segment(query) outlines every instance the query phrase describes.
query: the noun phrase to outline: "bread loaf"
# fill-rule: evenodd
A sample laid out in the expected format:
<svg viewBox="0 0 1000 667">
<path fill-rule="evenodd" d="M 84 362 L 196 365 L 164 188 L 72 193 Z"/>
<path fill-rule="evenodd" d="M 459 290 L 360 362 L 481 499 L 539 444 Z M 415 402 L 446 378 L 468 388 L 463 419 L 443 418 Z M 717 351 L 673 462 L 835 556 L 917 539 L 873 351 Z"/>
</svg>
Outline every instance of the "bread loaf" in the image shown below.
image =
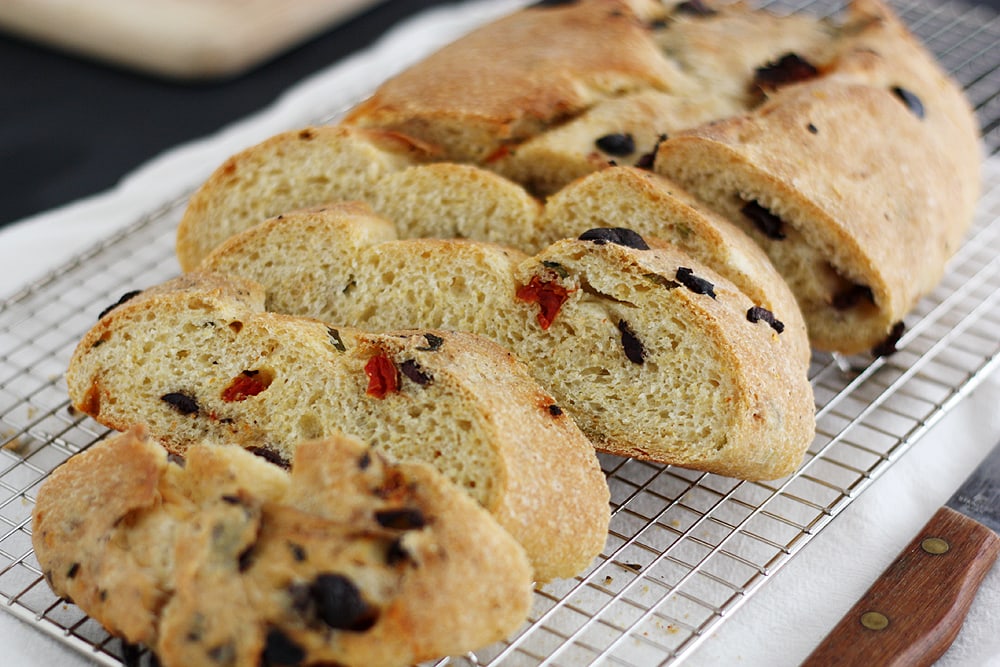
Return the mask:
<svg viewBox="0 0 1000 667">
<path fill-rule="evenodd" d="M 469 334 L 421 330 L 374 334 L 306 319 L 263 312 L 264 291 L 253 282 L 195 272 L 145 291 L 107 312 L 78 344 L 66 376 L 73 406 L 118 431 L 142 423 L 174 453 L 181 454 L 194 442 L 234 443 L 278 462 L 293 462 L 299 442 L 341 432 L 356 436 L 397 460 L 428 461 L 479 501 L 526 548 L 539 581 L 573 575 L 585 568 L 603 547 L 609 519 L 608 489 L 590 442 L 513 356 L 492 342 Z"/>
<path fill-rule="evenodd" d="M 419 463 L 392 464 L 354 440 L 339 437 L 299 444 L 290 474 L 238 447 L 190 443 L 183 460 L 172 457 L 139 426 L 80 453 L 55 470 L 39 490 L 33 513 L 32 541 L 42 572 L 57 594 L 72 601 L 123 641 L 150 646 L 164 667 L 281 664 L 405 665 L 480 648 L 511 634 L 524 622 L 531 604 L 531 569 L 522 548 L 488 513 L 428 465 Z"/>
<path fill-rule="evenodd" d="M 765 248 L 799 300 L 815 347 L 847 353 L 891 350 L 904 316 L 938 281 L 971 221 L 979 185 L 977 123 L 961 91 L 881 0 L 855 0 L 841 23 L 800 16 L 775 16 L 740 4 L 666 3 L 614 0 L 536 4 L 469 34 L 384 83 L 346 116 L 345 124 L 401 132 L 432 145 L 441 158 L 476 163 L 510 177 L 537 194 L 552 194 L 575 178 L 613 163 L 651 165 L 751 234 Z"/>
<path fill-rule="evenodd" d="M 767 102 L 743 115 L 679 133 L 659 147 L 655 167 L 742 227 L 764 247 L 797 296 L 816 347 L 851 353 L 892 346 L 907 312 L 940 281 L 947 261 L 960 245 L 974 212 L 979 182 L 979 152 L 975 119 L 963 95 L 891 13 L 874 0 L 858 0 L 852 5 L 851 32 L 845 32 L 831 61 L 816 64 L 825 75 L 769 90 Z"/>
<path fill-rule="evenodd" d="M 764 309 L 715 272 L 668 244 L 650 249 L 640 236 L 619 230 L 598 229 L 577 240 L 562 240 L 532 258 L 507 247 L 481 242 L 425 239 L 387 240 L 393 226 L 356 203 L 285 214 L 235 236 L 208 255 L 202 270 L 239 275 L 265 286 L 268 310 L 354 324 L 372 330 L 423 327 L 462 330 L 487 336 L 520 356 L 539 383 L 553 393 L 558 403 L 603 451 L 750 479 L 775 478 L 790 473 L 800 462 L 813 434 L 814 405 L 807 375 L 805 331 L 783 327 L 784 313 Z"/>
</svg>

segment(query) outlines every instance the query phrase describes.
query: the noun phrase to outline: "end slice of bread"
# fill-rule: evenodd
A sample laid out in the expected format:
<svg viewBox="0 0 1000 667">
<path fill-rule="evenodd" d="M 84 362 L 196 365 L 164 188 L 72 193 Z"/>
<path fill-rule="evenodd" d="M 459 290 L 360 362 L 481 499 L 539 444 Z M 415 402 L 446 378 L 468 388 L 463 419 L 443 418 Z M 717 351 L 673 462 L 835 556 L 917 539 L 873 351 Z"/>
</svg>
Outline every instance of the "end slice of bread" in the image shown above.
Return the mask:
<svg viewBox="0 0 1000 667">
<path fill-rule="evenodd" d="M 128 642 L 147 644 L 166 667 L 216 665 L 222 657 L 234 664 L 261 664 L 282 654 L 310 663 L 405 665 L 479 648 L 514 632 L 525 619 L 531 604 L 531 568 L 522 548 L 483 508 L 425 463 L 393 464 L 352 439 L 337 437 L 301 444 L 290 474 L 235 446 L 191 443 L 181 462 L 137 427 L 83 451 L 55 470 L 41 487 L 33 513 L 32 544 L 51 588 Z"/>
</svg>

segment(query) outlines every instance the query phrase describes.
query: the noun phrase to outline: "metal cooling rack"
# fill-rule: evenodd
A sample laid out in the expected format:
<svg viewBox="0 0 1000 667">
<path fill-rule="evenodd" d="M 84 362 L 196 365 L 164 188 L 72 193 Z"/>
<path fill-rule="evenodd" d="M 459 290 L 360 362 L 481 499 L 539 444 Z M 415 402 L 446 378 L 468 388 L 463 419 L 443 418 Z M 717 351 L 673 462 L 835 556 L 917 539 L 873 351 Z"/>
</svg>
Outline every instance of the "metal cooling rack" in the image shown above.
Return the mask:
<svg viewBox="0 0 1000 667">
<path fill-rule="evenodd" d="M 956 2 L 939 4 L 919 0 L 894 4 L 904 19 L 965 87 L 979 117 L 988 154 L 983 195 L 975 225 L 940 286 L 906 319 L 907 329 L 897 354 L 873 362 L 814 355 L 810 375 L 816 396 L 818 432 L 804 465 L 794 476 L 776 483 L 745 482 L 609 456 L 600 457 L 612 491 L 613 517 L 606 549 L 582 577 L 554 582 L 538 591 L 531 622 L 511 641 L 442 664 L 515 665 L 558 664 L 668 664 L 684 657 L 932 426 L 1000 364 L 1000 46 L 1000 17 L 990 10 Z M 70 410 L 62 377 L 75 343 L 94 322 L 98 311 L 128 289 L 153 285 L 178 273 L 173 254 L 174 231 L 186 198 L 186 193 L 0 305 L 0 595 L 3 608 L 103 665 L 142 662 L 141 653 L 113 638 L 77 608 L 56 598 L 45 585 L 30 545 L 30 514 L 38 487 L 55 465 L 107 435 L 107 430 Z M 829 13 L 840 9 L 827 3 L 776 3 L 776 8 Z"/>
</svg>

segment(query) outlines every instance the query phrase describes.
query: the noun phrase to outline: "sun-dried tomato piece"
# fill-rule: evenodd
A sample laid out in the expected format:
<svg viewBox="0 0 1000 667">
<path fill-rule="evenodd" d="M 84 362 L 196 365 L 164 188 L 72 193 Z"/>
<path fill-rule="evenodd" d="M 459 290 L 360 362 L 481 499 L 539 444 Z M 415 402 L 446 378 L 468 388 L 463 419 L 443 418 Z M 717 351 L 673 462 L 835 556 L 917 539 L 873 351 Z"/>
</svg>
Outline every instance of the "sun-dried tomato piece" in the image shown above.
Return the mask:
<svg viewBox="0 0 1000 667">
<path fill-rule="evenodd" d="M 399 387 L 399 373 L 392 360 L 382 354 L 370 359 L 366 364 L 364 370 L 369 379 L 369 383 L 366 392 L 370 396 L 381 399 L 391 393 L 398 391 Z"/>
<path fill-rule="evenodd" d="M 221 397 L 224 402 L 237 402 L 245 400 L 251 396 L 255 396 L 263 392 L 270 384 L 266 377 L 256 370 L 245 370 L 239 375 L 235 377 L 223 391 Z"/>
<path fill-rule="evenodd" d="M 537 318 L 539 324 L 544 331 L 549 328 L 563 305 L 569 297 L 569 290 L 561 285 L 553 281 L 543 282 L 539 276 L 533 276 L 529 284 L 519 287 L 516 292 L 516 297 L 520 300 L 530 303 L 536 303 L 540 306 Z"/>
</svg>

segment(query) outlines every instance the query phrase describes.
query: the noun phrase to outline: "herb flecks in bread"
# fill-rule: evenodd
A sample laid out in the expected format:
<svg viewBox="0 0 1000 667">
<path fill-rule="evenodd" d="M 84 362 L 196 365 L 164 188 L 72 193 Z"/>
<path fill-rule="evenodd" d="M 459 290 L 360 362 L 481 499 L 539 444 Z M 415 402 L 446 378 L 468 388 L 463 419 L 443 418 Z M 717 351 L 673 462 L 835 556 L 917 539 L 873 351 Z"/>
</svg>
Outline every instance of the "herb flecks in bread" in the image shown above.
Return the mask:
<svg viewBox="0 0 1000 667">
<path fill-rule="evenodd" d="M 43 573 L 57 594 L 74 602 L 124 641 L 150 646 L 165 667 L 304 663 L 404 665 L 479 648 L 512 633 L 523 623 L 531 604 L 531 568 L 522 548 L 495 520 L 457 487 L 424 463 L 394 464 L 355 441 L 340 437 L 301 444 L 290 474 L 234 446 L 191 444 L 184 459 L 173 458 L 140 427 L 93 446 L 56 469 L 41 487 L 33 512 L 32 541 Z"/>
<path fill-rule="evenodd" d="M 118 431 L 142 423 L 173 452 L 181 455 L 192 442 L 235 443 L 276 463 L 295 464 L 299 442 L 342 432 L 358 437 L 398 460 L 419 460 L 431 463 L 488 509 L 526 547 L 539 580 L 574 575 L 586 567 L 603 546 L 609 519 L 608 489 L 591 444 L 569 418 L 553 416 L 547 407 L 557 402 L 532 379 L 524 365 L 493 342 L 466 333 L 420 330 L 373 333 L 309 319 L 264 312 L 264 292 L 255 282 L 196 272 L 147 290 L 106 314 L 80 342 L 66 374 L 70 397 L 77 408 Z"/>
<path fill-rule="evenodd" d="M 469 331 L 490 338 L 515 353 L 599 447 L 610 452 L 747 478 L 777 478 L 794 470 L 812 438 L 814 404 L 808 378 L 804 328 L 775 330 L 767 321 L 748 320 L 747 313 L 761 306 L 729 281 L 673 246 L 646 240 L 628 228 L 599 228 L 583 232 L 580 239 L 561 240 L 532 257 L 503 246 L 480 242 L 426 239 L 386 240 L 371 232 L 389 224 L 375 214 L 361 215 L 354 203 L 284 214 L 230 239 L 207 257 L 202 270 L 243 276 L 265 286 L 268 310 L 332 321 L 345 321 L 373 330 L 419 327 Z M 796 305 L 789 297 L 777 318 L 796 322 Z M 424 369 L 405 373 L 389 369 L 375 377 L 424 377 Z M 339 288 L 349 277 L 353 288 L 347 293 Z"/>
</svg>

